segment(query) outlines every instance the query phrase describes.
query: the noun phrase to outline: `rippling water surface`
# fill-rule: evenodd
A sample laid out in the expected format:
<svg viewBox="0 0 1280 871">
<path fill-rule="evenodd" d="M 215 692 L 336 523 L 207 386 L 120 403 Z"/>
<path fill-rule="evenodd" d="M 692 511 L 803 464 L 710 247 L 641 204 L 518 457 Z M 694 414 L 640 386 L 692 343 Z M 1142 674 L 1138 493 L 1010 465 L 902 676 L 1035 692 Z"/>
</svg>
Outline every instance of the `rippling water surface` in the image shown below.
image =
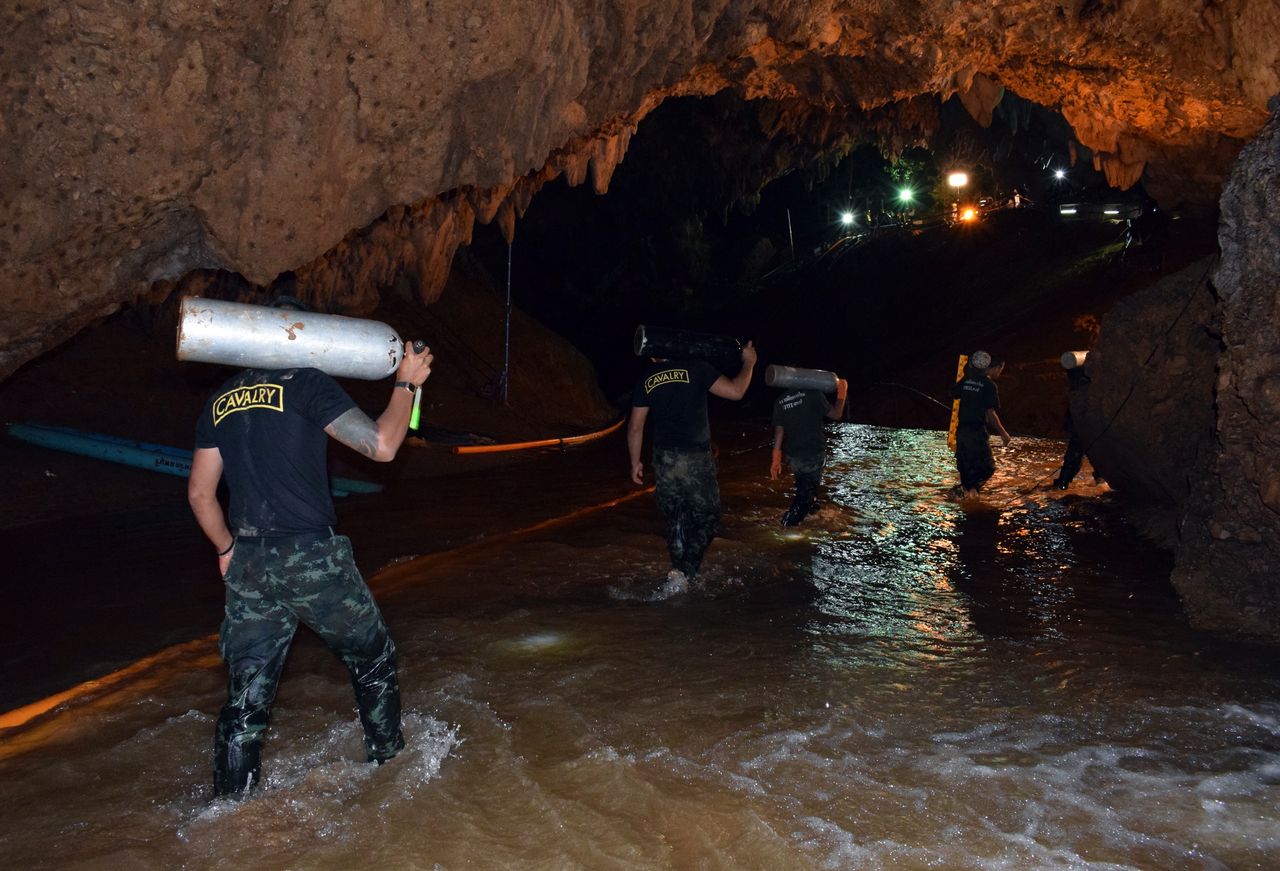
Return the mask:
<svg viewBox="0 0 1280 871">
<path fill-rule="evenodd" d="M 846 426 L 832 430 L 826 503 L 800 533 L 783 532 L 776 523 L 786 504 L 785 484 L 766 481 L 767 451 L 727 448 L 722 458 L 725 529 L 708 556 L 704 587 L 679 600 L 645 602 L 666 571 L 659 516 L 647 494 L 560 525 L 398 565 L 374 583 L 401 652 L 409 748 L 387 767 L 365 766 L 345 672 L 311 637 L 299 637 L 282 685 L 266 750 L 266 788 L 244 803 L 206 803 L 212 722 L 221 701 L 222 670 L 205 649 L 88 705 L 72 706 L 0 739 L 0 862 L 6 867 L 463 868 L 1271 868 L 1280 854 L 1280 661 L 1269 651 L 1213 642 L 1188 630 L 1167 584 L 1168 560 L 1126 529 L 1105 486 L 1080 483 L 1066 495 L 1032 488 L 1055 472 L 1061 444 L 1022 439 L 997 457 L 1001 471 L 980 503 L 959 505 L 945 499 L 953 472 L 942 434 Z M 500 509 L 501 492 L 488 494 L 473 510 Z"/>
</svg>

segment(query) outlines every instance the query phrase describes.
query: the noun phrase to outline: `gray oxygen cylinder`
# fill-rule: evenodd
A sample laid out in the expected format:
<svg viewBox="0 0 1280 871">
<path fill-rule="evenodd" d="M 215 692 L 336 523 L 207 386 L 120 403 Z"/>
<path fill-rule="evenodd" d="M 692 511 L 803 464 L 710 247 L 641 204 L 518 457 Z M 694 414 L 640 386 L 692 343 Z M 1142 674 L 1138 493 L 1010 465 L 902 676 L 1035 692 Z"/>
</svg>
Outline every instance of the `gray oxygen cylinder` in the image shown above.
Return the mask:
<svg viewBox="0 0 1280 871">
<path fill-rule="evenodd" d="M 801 368 L 772 364 L 766 368 L 765 379 L 767 386 L 785 389 L 800 389 L 817 390 L 824 393 L 835 393 L 837 388 L 838 375 L 832 371 Z"/>
<path fill-rule="evenodd" d="M 636 355 L 672 359 L 694 358 L 707 361 L 726 371 L 736 371 L 741 364 L 742 341 L 732 337 L 659 327 L 641 325 L 636 328 L 633 339 L 633 350 Z"/>
<path fill-rule="evenodd" d="M 332 376 L 376 381 L 395 373 L 403 357 L 404 343 L 392 327 L 377 321 L 193 297 L 181 301 L 177 335 L 177 359 L 183 361 L 211 363 L 256 369 L 316 368 Z"/>
<path fill-rule="evenodd" d="M 1061 364 L 1064 369 L 1069 370 L 1084 366 L 1087 356 L 1088 351 L 1068 351 L 1063 353 L 1060 359 Z"/>
</svg>

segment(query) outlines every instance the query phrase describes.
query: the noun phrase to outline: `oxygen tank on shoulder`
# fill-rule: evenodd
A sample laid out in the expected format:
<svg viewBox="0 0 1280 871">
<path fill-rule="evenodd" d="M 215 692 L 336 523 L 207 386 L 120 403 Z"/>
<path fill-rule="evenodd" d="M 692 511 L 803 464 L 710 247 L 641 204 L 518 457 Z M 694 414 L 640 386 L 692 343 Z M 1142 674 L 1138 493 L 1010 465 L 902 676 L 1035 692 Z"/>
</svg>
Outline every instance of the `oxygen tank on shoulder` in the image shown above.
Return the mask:
<svg viewBox="0 0 1280 871">
<path fill-rule="evenodd" d="M 773 364 L 766 368 L 765 381 L 767 386 L 784 389 L 796 389 L 815 390 L 825 393 L 836 393 L 839 377 L 836 373 L 826 370 L 810 369 Z"/>
<path fill-rule="evenodd" d="M 1068 351 L 1063 353 L 1060 359 L 1061 364 L 1064 369 L 1069 370 L 1079 368 L 1084 366 L 1088 355 L 1088 351 Z"/>
<path fill-rule="evenodd" d="M 725 371 L 736 372 L 741 363 L 741 354 L 744 344 L 741 340 L 727 336 L 641 325 L 636 328 L 633 340 L 633 349 L 636 356 L 670 359 L 702 359 Z"/>
<path fill-rule="evenodd" d="M 395 373 L 404 354 L 404 342 L 393 328 L 378 321 L 188 296 L 181 303 L 177 334 L 177 360 L 221 364 L 243 368 L 264 369 L 316 368 L 332 376 L 377 381 Z"/>
</svg>

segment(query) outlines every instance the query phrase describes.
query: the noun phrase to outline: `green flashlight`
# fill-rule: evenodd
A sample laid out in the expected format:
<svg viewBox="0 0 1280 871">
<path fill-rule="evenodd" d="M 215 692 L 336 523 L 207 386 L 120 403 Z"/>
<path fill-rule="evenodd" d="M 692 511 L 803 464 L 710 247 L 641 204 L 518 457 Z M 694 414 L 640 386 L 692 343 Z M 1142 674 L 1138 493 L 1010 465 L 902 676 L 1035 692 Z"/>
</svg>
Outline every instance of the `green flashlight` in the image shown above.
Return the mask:
<svg viewBox="0 0 1280 871">
<path fill-rule="evenodd" d="M 419 384 L 415 390 L 410 419 L 408 426 L 409 430 L 418 430 L 420 421 L 420 407 L 422 391 L 422 386 Z M 427 347 L 425 340 L 416 340 L 412 342 L 413 352 L 421 354 Z"/>
</svg>

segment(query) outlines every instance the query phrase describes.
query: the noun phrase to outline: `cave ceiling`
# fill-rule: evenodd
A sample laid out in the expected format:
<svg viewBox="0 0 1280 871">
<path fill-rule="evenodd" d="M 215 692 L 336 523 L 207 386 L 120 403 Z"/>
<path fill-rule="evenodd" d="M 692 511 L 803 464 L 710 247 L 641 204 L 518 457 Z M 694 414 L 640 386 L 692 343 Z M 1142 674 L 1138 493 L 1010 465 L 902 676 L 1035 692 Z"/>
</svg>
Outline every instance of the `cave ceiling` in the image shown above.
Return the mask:
<svg viewBox="0 0 1280 871">
<path fill-rule="evenodd" d="M 193 270 L 226 269 L 260 285 L 291 269 L 307 293 L 358 311 L 396 274 L 408 275 L 424 301 L 438 296 L 457 247 L 468 243 L 475 223 L 496 221 L 508 237 L 539 187 L 555 177 L 604 192 L 638 122 L 670 96 L 707 96 L 730 88 L 746 99 L 812 107 L 838 120 L 857 112 L 909 131 L 920 98 L 958 96 L 982 124 L 1007 90 L 1062 114 L 1077 141 L 1114 186 L 1136 183 L 1212 202 L 1236 153 L 1268 120 L 1268 100 L 1280 90 L 1280 10 L 1274 0 L 1071 0 L 1048 2 L 629 0 L 206 0 L 75 0 L 58 4 L 8 3 L 0 13 L 6 35 L 0 42 L 0 252 L 6 284 L 0 292 L 0 377 L 126 303 L 157 294 Z M 780 108 L 773 116 L 781 127 L 796 110 Z"/>
</svg>

